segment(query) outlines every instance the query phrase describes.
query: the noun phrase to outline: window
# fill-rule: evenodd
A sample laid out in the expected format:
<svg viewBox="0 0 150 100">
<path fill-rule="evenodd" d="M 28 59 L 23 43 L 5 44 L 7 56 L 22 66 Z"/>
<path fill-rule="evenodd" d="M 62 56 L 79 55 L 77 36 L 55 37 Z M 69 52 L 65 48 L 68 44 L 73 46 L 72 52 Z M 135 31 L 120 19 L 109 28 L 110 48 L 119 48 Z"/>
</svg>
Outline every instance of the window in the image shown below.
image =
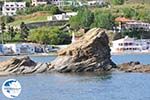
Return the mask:
<svg viewBox="0 0 150 100">
<path fill-rule="evenodd" d="M 123 43 L 119 43 L 119 46 L 123 46 Z"/>
<path fill-rule="evenodd" d="M 129 45 L 127 44 L 129 43 L 124 43 L 125 46 Z"/>
<path fill-rule="evenodd" d="M 13 7 L 11 10 L 15 10 Z"/>
<path fill-rule="evenodd" d="M 14 15 L 13 11 L 11 14 L 12 15 Z"/>
<path fill-rule="evenodd" d="M 6 10 L 11 10 L 8 8 L 6 8 Z"/>
<path fill-rule="evenodd" d="M 133 43 L 129 43 L 129 45 L 133 45 Z"/>
</svg>

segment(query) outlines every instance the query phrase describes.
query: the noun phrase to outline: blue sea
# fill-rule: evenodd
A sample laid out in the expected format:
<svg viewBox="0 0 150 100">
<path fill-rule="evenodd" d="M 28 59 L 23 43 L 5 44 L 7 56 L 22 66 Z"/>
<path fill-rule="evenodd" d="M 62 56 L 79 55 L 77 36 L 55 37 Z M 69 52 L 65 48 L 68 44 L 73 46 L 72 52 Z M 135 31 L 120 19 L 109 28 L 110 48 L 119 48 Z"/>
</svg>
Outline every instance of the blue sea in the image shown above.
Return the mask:
<svg viewBox="0 0 150 100">
<path fill-rule="evenodd" d="M 90 73 L 82 74 L 66 74 L 54 73 L 50 73 L 31 75 L 10 76 L 0 77 L 0 86 L 2 86 L 3 82 L 6 80 L 11 78 L 16 79 L 21 83 L 22 89 L 21 94 L 17 97 L 13 99 L 16 100 L 150 100 L 150 73 L 124 73 L 118 72 L 120 73 L 116 73 L 94 74 Z M 116 55 L 112 56 L 112 60 L 116 63 L 118 64 L 127 62 L 132 61 L 139 61 L 144 64 L 150 64 L 150 54 L 139 55 L 135 54 L 137 55 Z M 37 62 L 49 62 L 55 59 L 57 57 L 55 56 L 45 56 L 39 57 L 31 56 L 31 60 L 32 59 Z M 9 99 L 3 95 L 2 91 L 0 89 L 0 100 L 11 100 Z M 12 57 L 0 57 L 0 61 L 4 61 Z"/>
</svg>

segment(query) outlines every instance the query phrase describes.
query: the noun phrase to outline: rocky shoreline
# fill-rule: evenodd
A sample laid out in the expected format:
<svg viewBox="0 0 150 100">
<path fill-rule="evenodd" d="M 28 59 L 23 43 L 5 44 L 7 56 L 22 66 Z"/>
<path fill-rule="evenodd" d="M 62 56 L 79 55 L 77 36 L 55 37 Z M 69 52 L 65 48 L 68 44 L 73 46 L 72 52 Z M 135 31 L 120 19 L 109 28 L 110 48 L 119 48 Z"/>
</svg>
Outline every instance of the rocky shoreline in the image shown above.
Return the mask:
<svg viewBox="0 0 150 100">
<path fill-rule="evenodd" d="M 115 64 L 111 59 L 110 49 L 109 44 L 109 40 L 105 30 L 98 28 L 94 28 L 90 30 L 89 30 L 85 35 L 75 42 L 71 44 L 66 48 L 63 49 L 58 52 L 58 54 L 57 58 L 53 61 L 49 63 L 40 63 L 32 61 L 28 56 L 24 57 L 13 58 L 9 60 L 2 62 L 0 62 L 0 76 L 7 75 L 15 75 L 26 74 L 47 73 L 55 72 L 66 73 L 95 72 L 110 72 L 115 70 L 119 71 L 130 72 L 150 72 L 150 65 L 145 65 L 141 64 L 138 62 L 131 62 L 118 65 Z"/>
<path fill-rule="evenodd" d="M 133 72 L 146 73 L 150 73 L 150 64 L 145 65 L 140 63 L 141 62 L 136 61 L 138 62 L 136 62 L 130 61 L 132 62 L 125 63 L 118 65 L 117 64 L 118 68 L 119 71 L 129 72 Z"/>
<path fill-rule="evenodd" d="M 57 70 L 59 69 L 54 69 L 54 67 L 52 67 L 50 63 L 37 63 L 33 61 L 27 56 L 25 57 L 17 58 L 13 58 L 9 60 L 2 62 L 0 62 L 0 76 L 11 75 L 18 75 L 31 74 L 44 73 L 59 72 L 63 73 L 67 73 L 70 71 L 64 71 L 66 72 L 62 71 L 65 69 Z M 93 73 L 102 72 L 114 72 L 112 71 L 126 72 L 130 73 L 131 72 L 146 73 L 150 73 L 150 65 L 144 65 L 137 61 L 138 62 L 130 62 L 117 65 L 117 67 L 115 68 L 104 70 L 105 69 L 97 70 L 89 70 L 85 68 L 86 70 L 81 71 L 81 69 L 78 69 L 78 73 L 83 72 L 95 72 Z"/>
</svg>

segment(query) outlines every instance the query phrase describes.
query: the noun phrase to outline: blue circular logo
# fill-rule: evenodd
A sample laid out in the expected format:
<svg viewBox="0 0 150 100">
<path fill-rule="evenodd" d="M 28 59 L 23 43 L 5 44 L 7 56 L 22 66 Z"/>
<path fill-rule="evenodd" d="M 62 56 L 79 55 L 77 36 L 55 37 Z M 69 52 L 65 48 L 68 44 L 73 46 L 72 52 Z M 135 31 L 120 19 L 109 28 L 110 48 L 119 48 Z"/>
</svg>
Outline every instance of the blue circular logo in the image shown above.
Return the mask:
<svg viewBox="0 0 150 100">
<path fill-rule="evenodd" d="M 14 98 L 18 96 L 19 96 L 19 95 L 21 92 L 21 86 L 19 82 L 20 81 L 18 81 L 15 79 L 9 79 L 5 81 L 2 86 L 2 91 L 5 96 L 9 98 Z"/>
</svg>

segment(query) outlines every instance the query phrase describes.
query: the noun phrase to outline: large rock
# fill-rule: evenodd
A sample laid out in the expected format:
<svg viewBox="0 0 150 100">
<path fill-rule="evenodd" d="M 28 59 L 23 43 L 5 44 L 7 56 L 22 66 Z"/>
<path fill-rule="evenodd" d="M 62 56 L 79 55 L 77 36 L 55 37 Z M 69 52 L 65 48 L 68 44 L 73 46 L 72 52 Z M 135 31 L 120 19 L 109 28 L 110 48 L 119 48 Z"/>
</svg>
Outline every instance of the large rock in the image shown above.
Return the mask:
<svg viewBox="0 0 150 100">
<path fill-rule="evenodd" d="M 2 62 L 0 62 L 0 76 L 4 75 L 19 74 L 26 74 L 37 73 L 41 73 L 47 71 L 48 67 L 49 69 L 48 64 L 44 63 L 37 63 L 33 61 L 28 57 L 22 57 L 20 58 L 13 58 L 9 60 Z"/>
<path fill-rule="evenodd" d="M 106 35 L 105 30 L 103 30 L 99 28 L 94 28 L 90 30 L 85 34 L 85 35 L 75 42 L 71 44 L 66 48 L 61 50 L 58 52 L 58 56 L 55 60 L 51 62 L 51 64 L 50 68 L 53 68 L 50 70 L 61 72 L 84 72 L 103 71 L 107 71 L 114 67 L 116 67 L 116 65 L 111 61 L 110 56 L 111 58 L 110 52 L 110 48 L 108 44 L 109 42 L 108 36 Z"/>
</svg>

